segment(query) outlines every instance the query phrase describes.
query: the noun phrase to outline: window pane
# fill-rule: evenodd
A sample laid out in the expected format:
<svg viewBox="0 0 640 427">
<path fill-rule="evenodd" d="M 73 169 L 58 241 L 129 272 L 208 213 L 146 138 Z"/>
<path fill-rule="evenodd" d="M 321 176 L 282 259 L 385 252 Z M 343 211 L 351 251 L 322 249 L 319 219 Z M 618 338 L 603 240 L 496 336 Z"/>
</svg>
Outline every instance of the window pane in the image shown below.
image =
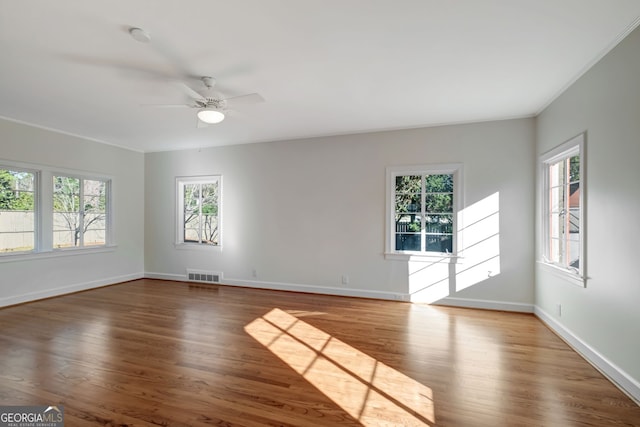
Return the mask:
<svg viewBox="0 0 640 427">
<path fill-rule="evenodd" d="M 549 253 L 549 261 L 556 263 L 559 263 L 561 259 L 560 242 L 560 240 L 556 238 L 551 238 L 549 244 L 550 244 Z"/>
<path fill-rule="evenodd" d="M 58 176 L 54 176 L 54 192 L 53 199 L 54 209 L 53 218 L 53 246 L 57 248 L 78 246 L 80 239 L 80 180 L 76 178 Z"/>
<path fill-rule="evenodd" d="M 0 169 L 0 252 L 29 251 L 35 249 L 35 214 L 34 210 L 35 186 L 35 177 L 34 173 L 4 169 Z"/>
<path fill-rule="evenodd" d="M 184 184 L 184 198 L 183 202 L 185 217 L 185 223 L 187 222 L 186 220 L 187 214 L 191 214 L 199 211 L 200 185 L 198 184 Z"/>
<path fill-rule="evenodd" d="M 0 252 L 32 251 L 35 246 L 34 219 L 34 211 L 10 211 L 0 210 Z"/>
<path fill-rule="evenodd" d="M 218 245 L 218 219 L 217 215 L 203 215 L 202 224 L 202 243 Z"/>
<path fill-rule="evenodd" d="M 84 220 L 85 224 L 84 237 L 84 246 L 106 245 L 106 222 L 104 214 L 88 213 L 90 214 L 85 214 Z"/>
<path fill-rule="evenodd" d="M 579 210 L 570 209 L 569 214 L 569 233 L 573 234 L 577 234 L 576 235 L 580 233 L 580 223 Z"/>
<path fill-rule="evenodd" d="M 421 229 L 421 215 L 396 215 L 395 218 L 396 229 L 395 231 L 400 233 L 413 232 L 419 232 Z"/>
<path fill-rule="evenodd" d="M 397 176 L 395 179 L 395 189 L 396 193 L 420 193 L 422 188 L 420 175 L 407 175 L 403 176 Z"/>
<path fill-rule="evenodd" d="M 83 224 L 84 244 L 89 246 L 106 244 L 106 181 L 84 180 L 84 219 Z"/>
<path fill-rule="evenodd" d="M 549 260 L 564 266 L 569 266 L 571 262 L 569 239 L 569 235 L 572 218 L 570 210 L 568 206 L 570 202 L 570 187 L 568 183 L 568 160 L 563 160 L 554 165 L 558 173 L 557 186 L 549 188 L 551 205 L 550 220 L 550 249 Z M 575 226 L 579 227 L 577 221 Z"/>
<path fill-rule="evenodd" d="M 421 251 L 421 235 L 412 233 L 396 233 L 396 250 L 403 251 Z"/>
<path fill-rule="evenodd" d="M 553 224 L 555 227 L 555 235 L 552 237 L 558 237 L 556 238 L 564 239 L 567 232 L 567 220 L 568 218 L 566 214 L 557 214 L 552 215 L 556 218 L 556 222 Z"/>
<path fill-rule="evenodd" d="M 425 211 L 428 213 L 448 213 L 453 212 L 453 195 L 444 193 L 442 194 L 427 194 L 425 197 Z"/>
<path fill-rule="evenodd" d="M 568 260 L 568 265 L 572 267 L 579 268 L 580 248 L 580 242 L 578 234 L 574 234 L 569 237 L 567 242 L 568 246 L 567 251 Z"/>
<path fill-rule="evenodd" d="M 218 182 L 210 183 L 202 184 L 201 190 L 202 192 L 202 228 L 201 233 L 202 239 L 202 243 L 218 245 Z"/>
<path fill-rule="evenodd" d="M 196 243 L 212 245 L 220 245 L 219 236 L 219 180 L 217 180 L 209 182 L 185 183 L 178 182 L 182 189 L 183 196 L 182 203 L 183 216 L 182 233 L 182 241 L 188 243 Z"/>
<path fill-rule="evenodd" d="M 561 230 L 563 229 L 563 225 L 561 219 L 563 216 L 558 213 L 552 213 L 550 216 L 550 225 L 549 223 L 550 228 L 549 233 L 550 231 L 550 237 L 555 238 L 559 238 L 560 236 Z"/>
<path fill-rule="evenodd" d="M 185 184 L 183 188 L 184 192 L 183 203 L 184 216 L 183 231 L 183 238 L 185 242 L 200 243 L 200 184 Z"/>
<path fill-rule="evenodd" d="M 549 182 L 551 187 L 554 187 L 560 185 L 565 182 L 564 173 L 564 162 L 561 161 L 550 165 L 549 168 Z"/>
<path fill-rule="evenodd" d="M 570 209 L 576 209 L 580 207 L 580 182 L 573 182 L 568 187 L 569 192 L 568 205 Z"/>
<path fill-rule="evenodd" d="M 444 174 L 440 175 L 427 175 L 425 178 L 425 192 L 440 192 L 449 193 L 453 192 L 453 175 L 449 174 Z"/>
<path fill-rule="evenodd" d="M 198 243 L 200 242 L 200 217 L 197 215 L 191 215 L 190 217 L 185 219 L 183 234 L 183 238 L 185 242 Z"/>
<path fill-rule="evenodd" d="M 427 215 L 425 221 L 426 222 L 425 229 L 426 233 L 436 234 L 452 234 L 453 230 L 453 216 L 449 214 L 447 215 Z"/>
<path fill-rule="evenodd" d="M 202 212 L 206 214 L 213 214 L 217 215 L 218 206 L 218 187 L 217 183 L 211 183 L 209 184 L 202 184 L 201 188 L 202 194 Z"/>
<path fill-rule="evenodd" d="M 34 190 L 34 173 L 3 169 L 0 169 L 0 210 L 7 211 L 24 210 L 33 210 Z"/>
<path fill-rule="evenodd" d="M 452 253 L 453 245 L 453 239 L 451 235 L 444 235 L 440 236 L 426 235 L 426 251 L 448 253 Z"/>
<path fill-rule="evenodd" d="M 403 194 L 397 194 L 396 197 L 395 212 L 399 213 L 414 212 L 420 213 L 421 195 Z"/>
<path fill-rule="evenodd" d="M 580 157 L 578 155 L 571 157 L 569 160 L 569 176 L 570 182 L 575 182 L 579 181 L 580 173 Z"/>
<path fill-rule="evenodd" d="M 564 208 L 565 204 L 564 199 L 564 189 L 563 185 L 558 187 L 554 187 L 550 189 L 550 193 L 551 203 L 550 208 L 552 212 L 561 212 Z"/>
<path fill-rule="evenodd" d="M 74 232 L 67 229 L 62 228 L 60 229 L 53 229 L 53 248 L 61 248 L 72 247 L 76 245 L 77 239 Z M 56 219 L 54 215 L 54 222 Z"/>
</svg>

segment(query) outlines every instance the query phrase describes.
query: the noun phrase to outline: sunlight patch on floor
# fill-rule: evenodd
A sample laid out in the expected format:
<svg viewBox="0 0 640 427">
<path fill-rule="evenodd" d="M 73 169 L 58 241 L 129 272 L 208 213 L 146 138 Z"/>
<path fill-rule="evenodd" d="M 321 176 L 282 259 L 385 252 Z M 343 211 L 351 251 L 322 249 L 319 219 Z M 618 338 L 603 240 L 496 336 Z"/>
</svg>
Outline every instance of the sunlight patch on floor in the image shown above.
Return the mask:
<svg viewBox="0 0 640 427">
<path fill-rule="evenodd" d="M 416 426 L 432 426 L 435 422 L 433 397 L 431 389 L 321 330 L 275 307 L 268 313 L 245 326 L 245 331 L 353 417 L 365 426 L 393 425 Z"/>
</svg>

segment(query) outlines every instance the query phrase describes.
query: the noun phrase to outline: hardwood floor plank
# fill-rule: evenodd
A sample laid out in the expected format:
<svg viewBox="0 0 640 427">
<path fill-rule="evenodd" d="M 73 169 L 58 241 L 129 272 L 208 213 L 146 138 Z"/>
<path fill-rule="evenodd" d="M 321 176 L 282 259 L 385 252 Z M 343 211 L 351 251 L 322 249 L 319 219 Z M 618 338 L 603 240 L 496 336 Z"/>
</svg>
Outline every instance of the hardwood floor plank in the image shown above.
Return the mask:
<svg viewBox="0 0 640 427">
<path fill-rule="evenodd" d="M 532 315 L 453 308 L 372 300 L 143 279 L 65 296 L 0 309 L 0 405 L 63 404 L 67 426 L 212 426 L 325 426 L 350 425 L 491 426 L 640 426 L 640 408 Z"/>
</svg>

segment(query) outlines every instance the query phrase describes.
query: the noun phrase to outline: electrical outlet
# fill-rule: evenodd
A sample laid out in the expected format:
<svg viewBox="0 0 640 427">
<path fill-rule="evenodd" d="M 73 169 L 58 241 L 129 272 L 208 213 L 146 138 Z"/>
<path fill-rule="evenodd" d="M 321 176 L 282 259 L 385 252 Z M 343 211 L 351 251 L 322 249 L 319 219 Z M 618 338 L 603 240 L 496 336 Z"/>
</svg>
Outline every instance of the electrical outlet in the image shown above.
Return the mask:
<svg viewBox="0 0 640 427">
<path fill-rule="evenodd" d="M 342 278 L 342 284 L 345 285 L 349 284 L 350 279 L 348 275 L 343 275 Z"/>
<path fill-rule="evenodd" d="M 556 309 L 558 317 L 561 317 L 562 315 L 562 306 L 561 304 L 557 304 Z"/>
<path fill-rule="evenodd" d="M 254 269 L 252 269 L 252 276 L 253 278 L 257 278 L 257 271 L 254 267 Z"/>
</svg>

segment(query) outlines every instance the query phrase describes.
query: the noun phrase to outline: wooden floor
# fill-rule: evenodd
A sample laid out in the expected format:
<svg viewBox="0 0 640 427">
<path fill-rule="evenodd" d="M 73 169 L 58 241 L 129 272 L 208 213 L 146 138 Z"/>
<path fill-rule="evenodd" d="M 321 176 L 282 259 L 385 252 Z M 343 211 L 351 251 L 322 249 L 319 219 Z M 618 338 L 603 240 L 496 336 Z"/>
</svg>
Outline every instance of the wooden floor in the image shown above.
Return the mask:
<svg viewBox="0 0 640 427">
<path fill-rule="evenodd" d="M 149 280 L 141 280 L 8 308 L 0 309 L 0 405 L 64 405 L 66 426 L 202 426 L 269 425 L 288 426 L 385 425 L 458 426 L 640 426 L 640 408 L 622 393 L 532 315 L 450 308 L 394 302 Z"/>
</svg>

